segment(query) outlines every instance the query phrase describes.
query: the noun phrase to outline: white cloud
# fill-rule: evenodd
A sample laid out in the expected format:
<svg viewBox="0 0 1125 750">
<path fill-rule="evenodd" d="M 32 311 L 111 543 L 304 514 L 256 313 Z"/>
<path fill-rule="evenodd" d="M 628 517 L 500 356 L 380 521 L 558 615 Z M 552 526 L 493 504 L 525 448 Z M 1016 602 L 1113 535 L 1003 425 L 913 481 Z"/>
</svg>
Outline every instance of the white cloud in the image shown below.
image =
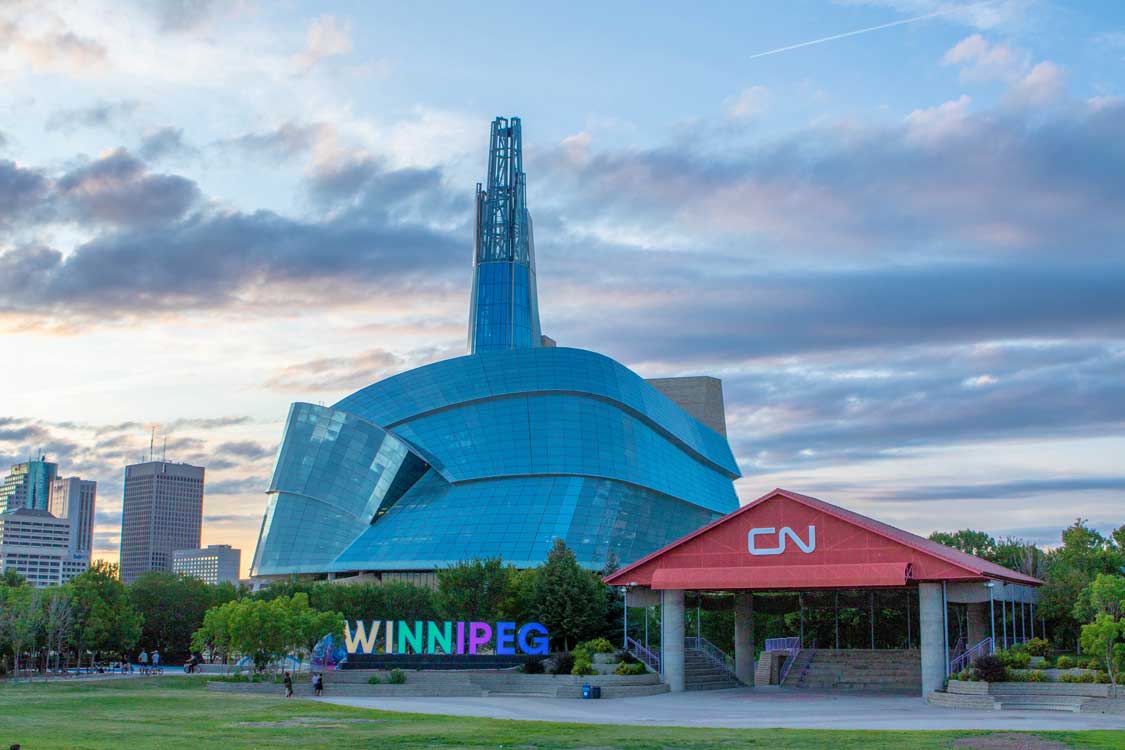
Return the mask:
<svg viewBox="0 0 1125 750">
<path fill-rule="evenodd" d="M 307 72 L 323 59 L 352 53 L 351 23 L 343 22 L 331 15 L 325 15 L 316 19 L 309 27 L 305 50 L 294 57 L 294 61 L 302 72 Z"/>
<path fill-rule="evenodd" d="M 747 120 L 759 117 L 766 111 L 770 96 L 770 91 L 768 87 L 761 85 L 754 85 L 743 90 L 737 95 L 727 98 L 723 104 L 725 113 L 730 119 L 739 120 Z"/>
<path fill-rule="evenodd" d="M 1027 70 L 1030 64 L 1030 57 L 1025 51 L 1000 43 L 991 43 L 979 34 L 974 34 L 960 41 L 943 56 L 943 64 L 960 67 L 960 78 L 965 81 L 982 82 L 999 80 L 1004 81 L 1015 80 Z"/>
<path fill-rule="evenodd" d="M 969 106 L 972 100 L 966 95 L 961 95 L 958 99 L 948 101 L 935 107 L 914 110 L 904 120 L 907 128 L 906 137 L 912 141 L 921 143 L 942 141 L 947 138 L 963 134 L 969 129 Z"/>
<path fill-rule="evenodd" d="M 1030 72 L 1014 85 L 1008 95 L 1009 102 L 1019 105 L 1030 106 L 1036 106 L 1050 103 L 1061 96 L 1065 88 L 1064 76 L 1061 67 L 1049 61 L 1044 61 L 1035 65 Z"/>
</svg>

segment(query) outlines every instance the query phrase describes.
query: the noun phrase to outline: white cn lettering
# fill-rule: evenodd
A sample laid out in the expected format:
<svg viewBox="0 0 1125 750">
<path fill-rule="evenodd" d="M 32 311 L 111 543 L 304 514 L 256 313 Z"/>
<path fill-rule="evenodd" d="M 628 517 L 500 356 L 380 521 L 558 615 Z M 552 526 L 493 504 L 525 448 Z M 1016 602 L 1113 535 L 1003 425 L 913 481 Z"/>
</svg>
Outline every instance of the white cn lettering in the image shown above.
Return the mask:
<svg viewBox="0 0 1125 750">
<path fill-rule="evenodd" d="M 772 527 L 754 528 L 749 531 L 748 538 L 748 549 L 750 554 L 758 556 L 767 555 L 780 555 L 786 550 L 786 537 L 793 541 L 802 552 L 807 554 L 815 551 L 815 527 L 811 525 L 808 528 L 808 539 L 805 543 L 790 527 L 782 527 L 778 536 L 778 546 L 763 548 L 756 545 L 755 537 L 774 534 L 777 530 Z"/>
</svg>

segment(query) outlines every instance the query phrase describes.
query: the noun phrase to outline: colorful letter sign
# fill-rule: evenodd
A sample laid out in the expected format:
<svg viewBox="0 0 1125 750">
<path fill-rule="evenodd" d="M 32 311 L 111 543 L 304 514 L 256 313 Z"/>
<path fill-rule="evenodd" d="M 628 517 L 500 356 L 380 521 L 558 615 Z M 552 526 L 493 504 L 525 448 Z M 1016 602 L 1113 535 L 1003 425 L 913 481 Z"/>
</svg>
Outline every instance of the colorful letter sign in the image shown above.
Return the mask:
<svg viewBox="0 0 1125 750">
<path fill-rule="evenodd" d="M 421 654 L 474 655 L 488 650 L 489 644 L 495 640 L 494 653 L 512 655 L 519 653 L 530 655 L 547 655 L 549 642 L 547 629 L 539 623 L 527 623 L 517 629 L 515 622 L 499 622 L 494 625 L 485 622 L 371 621 L 367 623 L 358 620 L 352 625 L 345 622 L 344 631 L 346 650 L 352 654 Z"/>
</svg>

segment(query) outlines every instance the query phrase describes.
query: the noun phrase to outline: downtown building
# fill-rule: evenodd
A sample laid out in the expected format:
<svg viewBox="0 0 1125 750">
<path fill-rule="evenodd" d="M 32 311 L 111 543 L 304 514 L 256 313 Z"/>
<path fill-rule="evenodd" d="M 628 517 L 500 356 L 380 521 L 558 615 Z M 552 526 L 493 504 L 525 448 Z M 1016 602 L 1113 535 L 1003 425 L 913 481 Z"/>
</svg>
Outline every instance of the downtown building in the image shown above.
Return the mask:
<svg viewBox="0 0 1125 750">
<path fill-rule="evenodd" d="M 27 579 L 31 585 L 39 587 L 60 585 L 89 568 L 91 559 L 96 491 L 96 482 L 75 477 L 58 478 L 58 465 L 42 458 L 13 466 L 0 488 L 0 540 L 0 571 L 14 570 Z"/>
<path fill-rule="evenodd" d="M 329 407 L 297 402 L 290 409 L 250 574 L 260 581 L 294 575 L 340 577 L 372 574 L 376 578 L 429 582 L 434 570 L 471 558 L 498 557 L 520 568 L 541 565 L 556 539 L 563 539 L 583 566 L 599 570 L 610 557 L 629 563 L 739 507 L 733 484 L 740 473 L 726 438 L 721 384 L 716 378 L 668 378 L 649 382 L 611 358 L 586 350 L 556 346 L 540 329 L 532 220 L 527 209 L 519 118 L 498 118 L 492 123 L 487 186 L 477 185 L 474 259 L 467 355 L 410 370 L 365 387 Z"/>
<path fill-rule="evenodd" d="M 199 549 L 201 538 L 205 467 L 162 461 L 148 461 L 127 466 L 125 471 L 120 549 L 120 575 L 123 583 L 130 583 L 148 571 L 173 571 L 174 551 Z"/>
<path fill-rule="evenodd" d="M 227 545 L 209 545 L 200 549 L 175 550 L 173 554 L 172 571 L 178 574 L 197 578 L 209 584 L 215 585 L 226 582 L 238 585 L 240 581 L 241 550 Z"/>
</svg>

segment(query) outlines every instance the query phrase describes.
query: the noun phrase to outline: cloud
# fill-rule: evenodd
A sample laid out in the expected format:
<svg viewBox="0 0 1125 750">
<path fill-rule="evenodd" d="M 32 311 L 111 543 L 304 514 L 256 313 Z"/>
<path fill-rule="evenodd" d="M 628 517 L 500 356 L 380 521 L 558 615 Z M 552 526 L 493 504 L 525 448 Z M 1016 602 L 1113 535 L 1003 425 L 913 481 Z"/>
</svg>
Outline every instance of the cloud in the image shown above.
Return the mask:
<svg viewBox="0 0 1125 750">
<path fill-rule="evenodd" d="M 80 76 L 102 71 L 107 65 L 107 51 L 99 42 L 76 34 L 64 25 L 53 13 L 33 13 L 21 14 L 20 2 L 5 9 L 0 9 L 0 69 L 5 59 L 18 68 L 27 68 L 38 73 L 61 73 Z M 5 18 L 4 10 L 10 11 Z"/>
<path fill-rule="evenodd" d="M 254 155 L 264 155 L 280 160 L 287 159 L 309 151 L 317 142 L 331 131 L 330 126 L 320 123 L 305 124 L 294 122 L 286 122 L 272 130 L 248 133 L 218 142 L 217 146 L 240 149 Z"/>
<path fill-rule="evenodd" d="M 1030 55 L 1026 52 L 1001 43 L 991 43 L 978 33 L 963 39 L 944 54 L 942 64 L 960 67 L 962 80 L 977 82 L 998 81 L 1015 81 L 1030 67 Z"/>
<path fill-rule="evenodd" d="M 1069 476 L 1053 479 L 1033 479 L 972 484 L 933 485 L 898 489 L 888 494 L 888 499 L 907 501 L 935 501 L 968 499 L 975 500 L 998 500 L 1021 499 L 1052 493 L 1059 494 L 1070 494 L 1078 492 L 1125 492 L 1125 476 L 1097 477 Z"/>
<path fill-rule="evenodd" d="M 725 100 L 723 106 L 727 117 L 733 120 L 751 120 L 760 117 L 767 109 L 770 98 L 770 90 L 764 85 L 755 85 L 742 90 L 739 94 Z"/>
<path fill-rule="evenodd" d="M 12 161 L 0 159 L 0 226 L 13 224 L 19 219 L 26 218 L 37 209 L 41 208 L 50 188 L 50 182 L 41 172 L 23 167 Z"/>
<path fill-rule="evenodd" d="M 190 156 L 197 154 L 197 150 L 186 143 L 183 137 L 183 129 L 170 126 L 166 126 L 148 132 L 143 136 L 138 149 L 138 155 L 147 161 L 152 161 L 167 157 Z"/>
<path fill-rule="evenodd" d="M 300 72 L 307 72 L 324 59 L 348 54 L 352 52 L 351 24 L 340 20 L 331 15 L 323 15 L 311 23 L 308 29 L 306 47 L 302 52 L 294 56 L 293 61 Z"/>
<path fill-rule="evenodd" d="M 266 492 L 270 484 L 269 477 L 248 477 L 239 479 L 206 482 L 204 490 L 205 495 L 234 495 L 255 493 L 260 494 Z"/>
<path fill-rule="evenodd" d="M 250 461 L 274 456 L 277 450 L 276 446 L 267 446 L 253 441 L 245 440 L 243 441 L 230 441 L 221 443 L 215 447 L 214 452 L 218 455 L 233 455 Z"/>
<path fill-rule="evenodd" d="M 213 0 L 133 0 L 142 11 L 148 12 L 157 23 L 158 29 L 165 32 L 187 32 L 197 30 L 207 25 L 216 11 L 218 4 Z"/>
<path fill-rule="evenodd" d="M 1008 101 L 1019 105 L 1032 107 L 1039 106 L 1058 100 L 1064 92 L 1065 86 L 1063 71 L 1059 66 L 1049 61 L 1045 61 L 1037 64 L 1022 78 L 1013 86 L 1008 95 Z"/>
<path fill-rule="evenodd" d="M 44 127 L 48 131 L 71 132 L 79 128 L 104 128 L 112 126 L 135 113 L 141 104 L 135 100 L 120 100 L 99 102 L 85 107 L 55 111 L 49 116 Z"/>
<path fill-rule="evenodd" d="M 120 147 L 90 163 L 72 170 L 61 177 L 57 184 L 58 193 L 70 207 L 79 221 L 104 222 L 120 225 L 155 225 L 181 218 L 200 197 L 200 190 L 191 180 L 175 175 L 148 173 L 144 163 Z"/>
</svg>

